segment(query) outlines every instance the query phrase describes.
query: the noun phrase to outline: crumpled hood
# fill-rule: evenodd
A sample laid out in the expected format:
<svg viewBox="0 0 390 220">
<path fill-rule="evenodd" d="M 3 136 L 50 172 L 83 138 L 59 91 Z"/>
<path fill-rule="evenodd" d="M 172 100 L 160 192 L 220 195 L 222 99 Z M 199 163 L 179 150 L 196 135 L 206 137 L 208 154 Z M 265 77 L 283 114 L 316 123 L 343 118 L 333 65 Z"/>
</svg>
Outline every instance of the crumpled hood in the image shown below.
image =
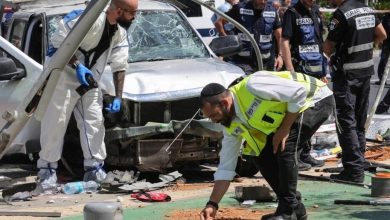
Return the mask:
<svg viewBox="0 0 390 220">
<path fill-rule="evenodd" d="M 171 101 L 185 99 L 199 96 L 203 87 L 209 83 L 220 83 L 226 87 L 235 79 L 245 74 L 240 68 L 231 64 L 221 61 L 216 58 L 201 58 L 197 59 L 166 60 L 162 61 L 130 63 L 126 75 L 123 93 L 123 98 L 139 102 Z M 112 78 L 112 74 L 103 74 L 101 81 L 101 88 L 111 95 L 115 94 Z"/>
</svg>

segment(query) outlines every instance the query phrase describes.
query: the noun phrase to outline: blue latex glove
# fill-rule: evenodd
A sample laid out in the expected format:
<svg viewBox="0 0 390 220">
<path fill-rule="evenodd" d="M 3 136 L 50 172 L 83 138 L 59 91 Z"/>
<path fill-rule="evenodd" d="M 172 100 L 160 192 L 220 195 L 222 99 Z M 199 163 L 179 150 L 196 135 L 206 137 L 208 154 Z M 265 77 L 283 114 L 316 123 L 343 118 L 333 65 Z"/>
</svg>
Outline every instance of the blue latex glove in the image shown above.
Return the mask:
<svg viewBox="0 0 390 220">
<path fill-rule="evenodd" d="M 105 108 L 106 111 L 110 113 L 116 113 L 120 111 L 121 105 L 121 98 L 116 97 L 116 99 L 115 97 L 111 104 L 109 104 L 109 106 Z"/>
<path fill-rule="evenodd" d="M 76 72 L 77 78 L 80 83 L 81 84 L 87 86 L 89 86 L 89 84 L 86 79 L 88 75 L 93 76 L 92 72 L 86 67 L 84 65 L 80 64 L 78 64 L 76 68 Z"/>
</svg>

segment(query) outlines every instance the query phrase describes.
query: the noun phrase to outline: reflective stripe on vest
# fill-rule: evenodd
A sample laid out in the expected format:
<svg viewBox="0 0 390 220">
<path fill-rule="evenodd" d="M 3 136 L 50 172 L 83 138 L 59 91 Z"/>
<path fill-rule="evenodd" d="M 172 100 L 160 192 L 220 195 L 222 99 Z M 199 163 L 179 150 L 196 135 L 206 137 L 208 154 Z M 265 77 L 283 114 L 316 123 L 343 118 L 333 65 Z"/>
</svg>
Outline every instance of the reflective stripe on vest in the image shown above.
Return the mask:
<svg viewBox="0 0 390 220">
<path fill-rule="evenodd" d="M 320 86 L 321 87 L 325 86 L 327 85 L 323 82 L 311 76 L 305 74 L 294 72 L 286 71 L 283 71 L 279 72 L 272 72 L 273 75 L 276 75 L 282 78 L 290 79 L 298 82 L 304 85 L 306 89 L 307 93 L 306 103 L 307 103 L 312 100 L 313 97 L 316 91 L 318 91 Z M 310 107 L 305 105 L 304 109 L 300 111 L 302 111 Z"/>
<path fill-rule="evenodd" d="M 370 67 L 374 65 L 374 63 L 373 59 L 370 59 L 370 60 L 362 62 L 349 63 L 345 63 L 343 66 L 344 71 L 345 70 L 348 70 L 361 69 Z"/>
<path fill-rule="evenodd" d="M 373 59 L 370 59 L 370 60 L 362 62 L 346 63 L 343 65 L 343 69 L 346 70 L 350 70 L 367 68 L 373 66 L 374 64 Z M 371 43 L 367 43 L 354 46 L 348 48 L 348 54 L 357 53 L 355 52 L 360 52 L 373 49 L 373 42 Z"/>
<path fill-rule="evenodd" d="M 353 53 L 362 51 L 366 50 L 370 50 L 373 49 L 373 43 L 365 43 L 367 44 L 362 44 L 354 46 L 348 48 L 348 54 L 352 54 Z"/>
</svg>

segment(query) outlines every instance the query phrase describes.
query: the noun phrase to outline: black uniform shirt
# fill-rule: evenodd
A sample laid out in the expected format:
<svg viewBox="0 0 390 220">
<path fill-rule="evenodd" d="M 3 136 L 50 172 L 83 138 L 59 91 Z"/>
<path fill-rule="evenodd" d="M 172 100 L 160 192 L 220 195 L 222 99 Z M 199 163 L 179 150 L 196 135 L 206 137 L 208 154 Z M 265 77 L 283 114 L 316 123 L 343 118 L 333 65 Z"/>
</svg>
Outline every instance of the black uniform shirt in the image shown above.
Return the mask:
<svg viewBox="0 0 390 220">
<path fill-rule="evenodd" d="M 343 40 L 348 40 L 343 38 L 347 37 L 346 36 L 346 33 L 349 27 L 346 19 L 343 14 L 340 10 L 336 10 L 334 13 L 328 28 L 329 32 L 327 38 L 329 40 L 333 42 L 343 42 Z M 380 22 L 377 16 L 375 14 L 375 28 Z M 344 3 L 350 0 L 345 0 L 343 3 Z"/>
<path fill-rule="evenodd" d="M 260 18 L 263 11 L 263 9 L 254 9 L 253 6 L 253 2 L 251 1 L 248 2 L 243 2 L 232 7 L 232 9 L 227 12 L 226 13 L 226 14 L 241 24 L 243 24 L 243 22 L 241 19 L 240 8 L 244 6 L 246 4 L 244 3 L 249 4 L 249 9 L 252 9 L 254 12 L 254 21 L 252 25 L 254 24 L 256 20 Z M 278 15 L 276 18 L 273 26 L 273 30 L 275 30 L 281 27 L 281 22 Z M 254 32 L 251 30 L 247 30 L 252 33 Z"/>
<path fill-rule="evenodd" d="M 300 36 L 301 36 L 300 31 L 296 23 L 297 15 L 292 11 L 290 7 L 284 14 L 283 18 L 282 29 L 282 37 L 290 40 L 290 44 L 291 44 L 293 48 L 297 47 L 298 45 L 301 41 Z M 320 34 L 316 34 L 316 42 L 321 46 L 323 41 L 322 38 L 322 30 L 323 28 L 320 16 L 319 15 L 319 11 L 318 7 L 314 6 L 312 8 L 313 14 L 317 17 L 313 19 L 318 19 L 319 23 L 319 29 L 315 31 Z M 298 13 L 303 17 L 310 17 L 311 19 L 310 11 L 299 1 L 293 6 Z"/>
<path fill-rule="evenodd" d="M 354 9 L 366 8 L 369 7 L 360 2 L 355 0 L 345 0 L 334 13 L 328 28 L 329 32 L 327 38 L 329 40 L 336 43 L 336 58 L 340 58 L 336 65 L 343 65 L 347 63 L 352 63 L 355 67 L 362 63 L 370 61 L 372 58 L 372 50 L 365 50 L 348 53 L 348 49 L 360 45 L 365 44 L 369 41 L 373 42 L 374 38 L 374 32 L 371 28 L 363 27 L 370 24 L 366 23 L 359 23 L 362 27 L 357 29 L 357 25 L 358 20 L 356 18 L 352 18 L 356 23 L 355 25 L 349 25 L 347 20 L 342 10 L 347 10 L 352 13 Z M 365 77 L 374 73 L 373 63 L 371 66 L 356 68 L 347 68 L 343 66 L 344 70 L 348 70 L 349 76 L 352 78 Z M 375 14 L 375 27 L 381 22 Z M 358 16 L 366 15 L 362 12 L 358 11 Z M 372 14 L 367 11 L 367 15 Z"/>
</svg>

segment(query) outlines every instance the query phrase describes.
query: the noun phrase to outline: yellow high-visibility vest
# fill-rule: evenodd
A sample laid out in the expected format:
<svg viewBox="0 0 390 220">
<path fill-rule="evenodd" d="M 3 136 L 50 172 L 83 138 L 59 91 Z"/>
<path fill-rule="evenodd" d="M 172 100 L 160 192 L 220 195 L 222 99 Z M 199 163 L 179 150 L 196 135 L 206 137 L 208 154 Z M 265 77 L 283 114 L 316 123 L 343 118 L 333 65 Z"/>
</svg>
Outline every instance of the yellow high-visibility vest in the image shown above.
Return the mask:
<svg viewBox="0 0 390 220">
<path fill-rule="evenodd" d="M 245 139 L 247 143 L 243 150 L 243 154 L 248 155 L 258 156 L 266 143 L 267 136 L 277 130 L 281 124 L 285 116 L 287 109 L 287 103 L 285 102 L 274 101 L 261 99 L 253 95 L 247 88 L 247 82 L 250 75 L 237 84 L 229 89 L 235 96 L 241 112 L 249 125 L 249 127 L 239 122 L 233 121 L 230 126 L 226 128 L 228 133 L 234 136 L 241 137 Z M 300 73 L 291 73 L 287 70 L 282 72 L 269 72 L 274 75 L 301 83 L 305 86 L 307 92 L 307 96 L 305 101 L 305 105 L 301 108 L 299 112 L 302 112 L 310 107 L 313 96 L 319 89 L 319 87 L 326 86 L 326 84 L 316 78 Z"/>
</svg>

